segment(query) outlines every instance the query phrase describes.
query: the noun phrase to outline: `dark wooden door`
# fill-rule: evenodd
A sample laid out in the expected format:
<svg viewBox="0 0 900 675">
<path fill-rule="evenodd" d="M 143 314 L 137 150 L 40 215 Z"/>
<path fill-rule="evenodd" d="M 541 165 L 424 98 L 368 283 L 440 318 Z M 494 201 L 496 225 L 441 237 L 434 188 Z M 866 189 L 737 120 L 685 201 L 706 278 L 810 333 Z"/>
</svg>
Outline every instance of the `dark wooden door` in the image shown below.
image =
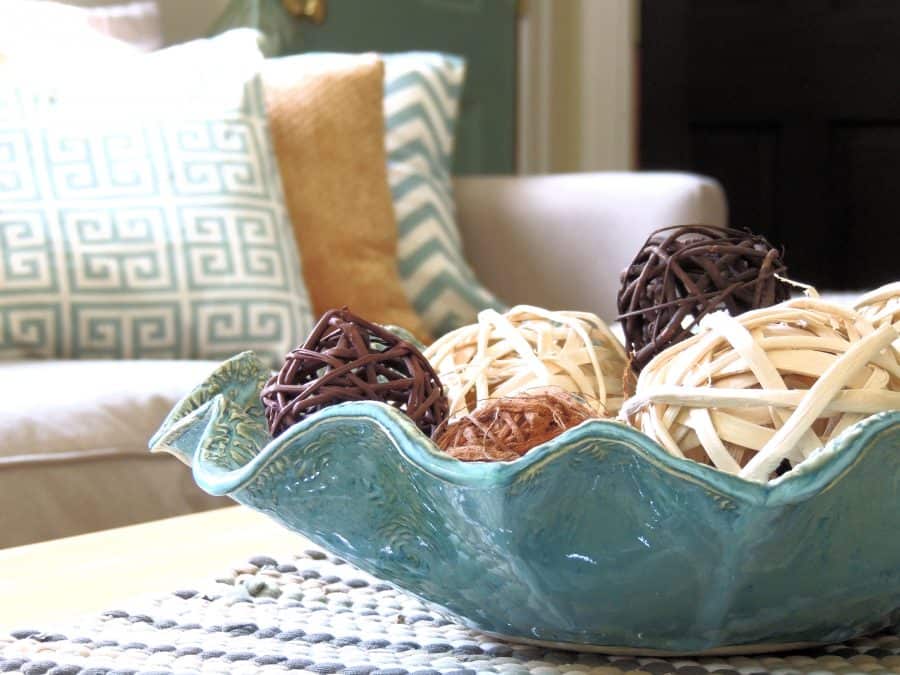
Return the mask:
<svg viewBox="0 0 900 675">
<path fill-rule="evenodd" d="M 900 86 L 900 0 L 643 0 L 641 11 L 641 80 L 640 165 L 646 169 L 686 169 L 719 178 L 729 198 L 731 225 L 750 227 L 784 246 L 791 276 L 826 289 L 858 289 L 900 279 Z"/>
</svg>

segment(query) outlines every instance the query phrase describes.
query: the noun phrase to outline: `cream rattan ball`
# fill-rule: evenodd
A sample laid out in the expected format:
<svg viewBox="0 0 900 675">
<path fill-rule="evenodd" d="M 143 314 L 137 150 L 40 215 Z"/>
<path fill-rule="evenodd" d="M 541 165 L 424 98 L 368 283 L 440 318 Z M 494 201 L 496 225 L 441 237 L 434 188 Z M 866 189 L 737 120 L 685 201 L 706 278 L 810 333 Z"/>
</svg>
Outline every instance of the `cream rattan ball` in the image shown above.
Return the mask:
<svg viewBox="0 0 900 675">
<path fill-rule="evenodd" d="M 721 311 L 704 318 L 699 334 L 660 353 L 641 371 L 634 396 L 623 404 L 622 417 L 658 442 L 673 455 L 712 465 L 719 469 L 756 482 L 766 482 L 785 458 L 795 467 L 818 448 L 856 422 L 876 412 L 900 408 L 900 360 L 889 344 L 899 335 L 888 323 L 876 328 L 856 311 L 817 299 L 797 299 L 732 317 Z"/>
<path fill-rule="evenodd" d="M 443 336 L 428 347 L 425 353 L 443 383 L 450 402 L 450 417 L 471 413 L 482 401 L 555 386 L 583 397 L 599 415 L 616 415 L 623 400 L 623 375 L 627 364 L 624 348 L 601 319 L 591 313 L 568 311 L 551 311 L 521 304 L 501 314 L 493 310 L 479 312 L 477 323 L 459 328 Z"/>
<path fill-rule="evenodd" d="M 900 280 L 883 286 L 860 297 L 855 306 L 858 312 L 871 321 L 876 327 L 886 323 L 891 324 L 900 331 Z M 893 343 L 894 349 L 900 354 L 900 338 Z"/>
</svg>

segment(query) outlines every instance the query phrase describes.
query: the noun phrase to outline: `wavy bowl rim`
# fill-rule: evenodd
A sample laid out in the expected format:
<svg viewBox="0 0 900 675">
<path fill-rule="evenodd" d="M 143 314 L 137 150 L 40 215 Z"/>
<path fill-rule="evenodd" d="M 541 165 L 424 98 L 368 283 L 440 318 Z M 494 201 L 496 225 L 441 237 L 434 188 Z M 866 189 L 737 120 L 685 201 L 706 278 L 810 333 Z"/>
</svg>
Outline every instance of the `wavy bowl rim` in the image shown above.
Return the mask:
<svg viewBox="0 0 900 675">
<path fill-rule="evenodd" d="M 642 461 L 734 501 L 750 505 L 780 505 L 804 501 L 830 488 L 844 478 L 872 447 L 874 438 L 900 425 L 900 411 L 886 411 L 874 414 L 855 423 L 784 476 L 764 483 L 757 483 L 687 459 L 675 457 L 649 436 L 620 422 L 591 418 L 531 450 L 517 460 L 492 462 L 464 462 L 444 453 L 399 410 L 382 402 L 360 401 L 343 403 L 322 410 L 298 423 L 260 448 L 256 456 L 240 468 L 229 472 L 204 470 L 203 462 L 193 461 L 194 478 L 201 488 L 213 495 L 225 495 L 238 491 L 269 463 L 320 425 L 338 424 L 343 420 L 365 421 L 378 427 L 405 461 L 424 473 L 444 482 L 467 488 L 493 488 L 511 486 L 523 475 L 589 443 L 619 444 L 630 449 Z M 181 413 L 195 393 L 233 362 L 252 359 L 258 367 L 263 364 L 253 352 L 243 352 L 221 363 L 200 383 L 178 401 L 148 443 L 152 452 L 166 451 L 166 441 L 199 417 L 219 415 L 224 398 L 221 392 L 186 414 Z"/>
</svg>

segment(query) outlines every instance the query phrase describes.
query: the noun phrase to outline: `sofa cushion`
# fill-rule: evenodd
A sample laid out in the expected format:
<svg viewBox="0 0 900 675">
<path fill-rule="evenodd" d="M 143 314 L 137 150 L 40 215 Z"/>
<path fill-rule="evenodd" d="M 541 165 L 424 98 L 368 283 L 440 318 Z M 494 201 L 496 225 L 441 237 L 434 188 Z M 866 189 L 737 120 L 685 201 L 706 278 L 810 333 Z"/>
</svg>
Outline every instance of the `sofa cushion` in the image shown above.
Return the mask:
<svg viewBox="0 0 900 675">
<path fill-rule="evenodd" d="M 144 52 L 153 51 L 162 48 L 164 41 L 160 12 L 156 0 L 135 0 L 131 2 L 104 5 L 95 7 L 83 8 L 87 13 L 87 22 L 95 29 L 103 34 L 125 42 Z"/>
<path fill-rule="evenodd" d="M 438 53 L 411 52 L 384 55 L 386 143 L 388 155 L 388 173 L 399 231 L 398 255 L 400 272 L 406 292 L 432 334 L 437 336 L 476 320 L 478 311 L 487 308 L 504 309 L 504 304 L 479 283 L 465 258 L 455 215 L 451 176 L 456 125 L 465 76 L 465 62 L 459 57 Z M 491 222 L 480 225 L 490 229 Z"/>
<path fill-rule="evenodd" d="M 0 64 L 28 69 L 32 74 L 58 74 L 61 70 L 75 71 L 101 66 L 104 60 L 121 58 L 137 51 L 158 48 L 162 40 L 159 12 L 155 2 L 133 2 L 104 7 L 78 7 L 45 0 L 3 0 L 0 4 Z"/>
<path fill-rule="evenodd" d="M 314 53 L 267 60 L 263 73 L 272 132 L 289 212 L 300 250 L 305 280 L 316 315 L 346 305 L 359 315 L 377 323 L 404 326 L 424 342 L 428 340 L 427 332 L 404 292 L 397 267 L 397 230 L 387 178 L 382 101 L 384 66 L 376 54 L 349 57 L 346 62 L 335 63 Z"/>
<path fill-rule="evenodd" d="M 0 362 L 0 466 L 19 463 L 130 454 L 147 454 L 148 440 L 177 401 L 192 388 L 203 381 L 217 363 L 210 361 L 44 361 Z"/>
<path fill-rule="evenodd" d="M 307 334 L 312 322 L 268 129 L 261 82 L 256 72 L 262 61 L 253 30 L 237 32 L 128 59 L 98 76 L 35 83 L 12 72 L 0 88 L 0 316 L 0 358 L 224 358 L 249 348 L 277 362 Z"/>
<path fill-rule="evenodd" d="M 48 361 L 0 362 L 0 502 L 0 548 L 157 519 L 227 505 L 229 500 L 209 496 L 195 485 L 190 469 L 168 455 L 152 455 L 147 449 L 148 440 L 177 401 L 206 378 L 217 363 L 200 361 Z"/>
</svg>

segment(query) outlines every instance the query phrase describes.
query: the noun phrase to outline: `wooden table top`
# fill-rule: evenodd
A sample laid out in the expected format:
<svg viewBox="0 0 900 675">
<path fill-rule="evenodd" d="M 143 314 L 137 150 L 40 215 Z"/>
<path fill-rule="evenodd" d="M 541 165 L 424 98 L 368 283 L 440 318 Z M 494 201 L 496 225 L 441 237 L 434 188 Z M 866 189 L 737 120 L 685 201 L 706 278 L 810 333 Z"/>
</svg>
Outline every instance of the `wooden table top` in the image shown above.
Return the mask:
<svg viewBox="0 0 900 675">
<path fill-rule="evenodd" d="M 190 586 L 192 582 L 208 581 L 254 555 L 264 554 L 276 557 L 308 547 L 309 541 L 257 513 L 240 506 L 227 508 L 18 547 L 0 550 L 0 629 L 41 628 L 78 615 L 99 612 L 138 596 L 163 593 Z"/>
</svg>

